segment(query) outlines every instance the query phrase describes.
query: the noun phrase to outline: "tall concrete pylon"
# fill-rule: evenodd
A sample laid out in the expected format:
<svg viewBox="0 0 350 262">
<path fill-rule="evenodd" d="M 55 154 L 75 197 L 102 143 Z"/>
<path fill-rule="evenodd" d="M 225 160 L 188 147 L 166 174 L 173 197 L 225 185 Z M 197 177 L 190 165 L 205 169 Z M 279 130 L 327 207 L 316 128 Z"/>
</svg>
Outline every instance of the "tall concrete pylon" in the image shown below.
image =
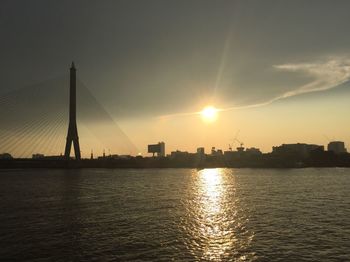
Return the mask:
<svg viewBox="0 0 350 262">
<path fill-rule="evenodd" d="M 76 118 L 76 69 L 74 63 L 73 61 L 70 70 L 70 93 L 69 114 L 69 122 L 65 151 L 65 158 L 70 160 L 70 156 L 71 146 L 73 142 L 75 157 L 76 160 L 80 160 L 81 158 L 79 142 L 77 127 Z"/>
</svg>

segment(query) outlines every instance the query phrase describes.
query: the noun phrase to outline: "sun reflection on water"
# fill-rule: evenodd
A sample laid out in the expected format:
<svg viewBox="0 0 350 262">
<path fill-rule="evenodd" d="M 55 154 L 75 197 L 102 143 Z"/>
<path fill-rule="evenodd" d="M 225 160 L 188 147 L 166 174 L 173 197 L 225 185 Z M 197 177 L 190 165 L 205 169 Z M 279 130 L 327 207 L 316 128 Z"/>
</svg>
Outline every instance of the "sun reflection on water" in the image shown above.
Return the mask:
<svg viewBox="0 0 350 262">
<path fill-rule="evenodd" d="M 195 257 L 200 260 L 223 261 L 250 261 L 254 260 L 254 254 L 247 251 L 253 238 L 254 234 L 246 229 L 246 223 L 248 219 L 236 194 L 236 187 L 235 178 L 232 174 L 232 172 L 225 169 L 204 169 L 193 173 L 193 184 L 190 190 L 192 191 L 192 198 L 186 204 L 188 212 L 183 226 L 190 235 L 187 246 Z"/>
<path fill-rule="evenodd" d="M 220 212 L 221 206 L 220 206 L 222 194 L 222 189 L 220 186 L 221 182 L 222 183 L 221 179 L 222 179 L 220 172 L 218 169 L 205 169 L 199 172 L 202 182 L 203 197 L 202 199 L 204 202 L 204 207 L 206 210 L 206 214 L 209 215 L 214 215 Z"/>
</svg>

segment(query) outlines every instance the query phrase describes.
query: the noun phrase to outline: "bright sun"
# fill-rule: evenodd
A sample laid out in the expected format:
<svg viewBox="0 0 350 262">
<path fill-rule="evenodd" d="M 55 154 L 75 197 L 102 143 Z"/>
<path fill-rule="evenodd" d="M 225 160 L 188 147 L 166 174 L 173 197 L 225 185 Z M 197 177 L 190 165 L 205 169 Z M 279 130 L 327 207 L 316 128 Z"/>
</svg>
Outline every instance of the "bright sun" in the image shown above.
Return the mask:
<svg viewBox="0 0 350 262">
<path fill-rule="evenodd" d="M 207 122 L 212 122 L 216 120 L 217 116 L 218 109 L 214 108 L 216 107 L 210 106 L 208 106 L 204 108 L 201 112 L 202 119 Z"/>
</svg>

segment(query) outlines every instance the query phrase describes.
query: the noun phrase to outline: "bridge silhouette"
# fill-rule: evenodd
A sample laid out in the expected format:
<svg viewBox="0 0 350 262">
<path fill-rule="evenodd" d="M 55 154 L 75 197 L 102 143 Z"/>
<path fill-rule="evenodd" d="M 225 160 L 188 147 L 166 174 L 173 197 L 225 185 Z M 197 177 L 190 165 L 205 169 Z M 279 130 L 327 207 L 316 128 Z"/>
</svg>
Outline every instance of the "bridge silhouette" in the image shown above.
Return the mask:
<svg viewBox="0 0 350 262">
<path fill-rule="evenodd" d="M 16 89 L 4 94 L 0 94 L 0 153 L 10 153 L 13 157 L 22 158 L 30 157 L 34 154 L 39 153 L 47 155 L 60 155 L 64 153 L 69 119 L 69 74 L 67 73 L 40 83 Z M 96 154 L 102 154 L 103 149 L 109 150 L 113 153 L 118 154 L 136 154 L 138 151 L 136 147 L 118 125 L 114 119 L 98 101 L 95 97 L 79 78 L 77 78 L 77 120 L 81 152 L 83 157 L 89 157 L 92 148 Z"/>
</svg>

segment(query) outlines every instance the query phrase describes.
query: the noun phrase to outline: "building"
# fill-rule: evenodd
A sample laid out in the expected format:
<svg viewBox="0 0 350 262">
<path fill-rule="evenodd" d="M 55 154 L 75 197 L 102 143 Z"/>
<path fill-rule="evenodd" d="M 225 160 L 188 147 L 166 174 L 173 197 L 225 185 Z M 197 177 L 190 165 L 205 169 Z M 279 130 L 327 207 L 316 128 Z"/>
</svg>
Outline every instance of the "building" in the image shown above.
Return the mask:
<svg viewBox="0 0 350 262">
<path fill-rule="evenodd" d="M 339 154 L 346 153 L 347 151 L 345 147 L 345 143 L 341 141 L 333 141 L 329 143 L 327 147 L 327 150 L 330 151 L 335 152 L 333 153 Z"/>
<path fill-rule="evenodd" d="M 165 157 L 165 143 L 164 142 L 160 142 L 159 144 L 160 148 L 159 156 L 161 157 Z"/>
<path fill-rule="evenodd" d="M 221 149 L 217 149 L 214 147 L 212 147 L 211 151 L 211 155 L 214 156 L 222 156 L 223 155 L 223 151 Z"/>
<path fill-rule="evenodd" d="M 201 147 L 197 148 L 197 154 L 199 157 L 200 158 L 205 158 L 205 148 L 204 147 Z"/>
<path fill-rule="evenodd" d="M 43 159 L 45 157 L 44 154 L 37 153 L 32 155 L 32 159 Z"/>
<path fill-rule="evenodd" d="M 301 143 L 298 143 L 294 144 L 282 144 L 281 146 L 277 146 L 273 147 L 273 149 L 272 153 L 276 155 L 284 156 L 288 156 L 292 155 L 304 158 L 309 157 L 312 152 L 317 150 L 322 151 L 324 151 L 324 146 L 309 144 Z"/>
<path fill-rule="evenodd" d="M 204 147 L 201 147 L 197 148 L 197 154 L 201 156 L 204 156 L 205 154 L 205 148 Z"/>
<path fill-rule="evenodd" d="M 130 155 L 112 155 L 111 158 L 114 159 L 132 159 L 132 156 Z"/>
<path fill-rule="evenodd" d="M 196 157 L 197 155 L 197 161 L 198 161 L 200 162 L 205 160 L 205 151 L 204 147 L 199 147 L 198 149 L 197 147 L 197 152 Z"/>
<path fill-rule="evenodd" d="M 245 152 L 247 153 L 245 154 L 252 155 L 261 155 L 262 153 L 259 148 L 251 147 L 252 148 L 247 148 Z"/>
<path fill-rule="evenodd" d="M 237 159 L 241 157 L 242 156 L 242 152 L 234 151 L 228 150 L 230 151 L 224 151 L 224 158 L 228 161 L 232 161 L 233 159 Z"/>
<path fill-rule="evenodd" d="M 245 148 L 242 146 L 240 146 L 236 148 L 238 153 L 239 151 L 240 153 L 244 152 Z"/>
<path fill-rule="evenodd" d="M 216 154 L 216 150 L 215 147 L 212 147 L 211 151 L 211 155 L 214 156 Z"/>
<path fill-rule="evenodd" d="M 0 159 L 13 159 L 12 155 L 8 153 L 4 153 L 0 154 Z"/>
<path fill-rule="evenodd" d="M 156 153 L 158 157 L 165 157 L 165 144 L 164 142 L 160 142 L 157 144 L 152 144 L 148 145 L 148 153 L 152 153 L 153 155 L 153 157 Z"/>
<path fill-rule="evenodd" d="M 186 151 L 182 151 L 176 150 L 177 151 L 172 151 L 170 155 L 170 159 L 187 159 L 189 157 L 190 153 Z"/>
</svg>

